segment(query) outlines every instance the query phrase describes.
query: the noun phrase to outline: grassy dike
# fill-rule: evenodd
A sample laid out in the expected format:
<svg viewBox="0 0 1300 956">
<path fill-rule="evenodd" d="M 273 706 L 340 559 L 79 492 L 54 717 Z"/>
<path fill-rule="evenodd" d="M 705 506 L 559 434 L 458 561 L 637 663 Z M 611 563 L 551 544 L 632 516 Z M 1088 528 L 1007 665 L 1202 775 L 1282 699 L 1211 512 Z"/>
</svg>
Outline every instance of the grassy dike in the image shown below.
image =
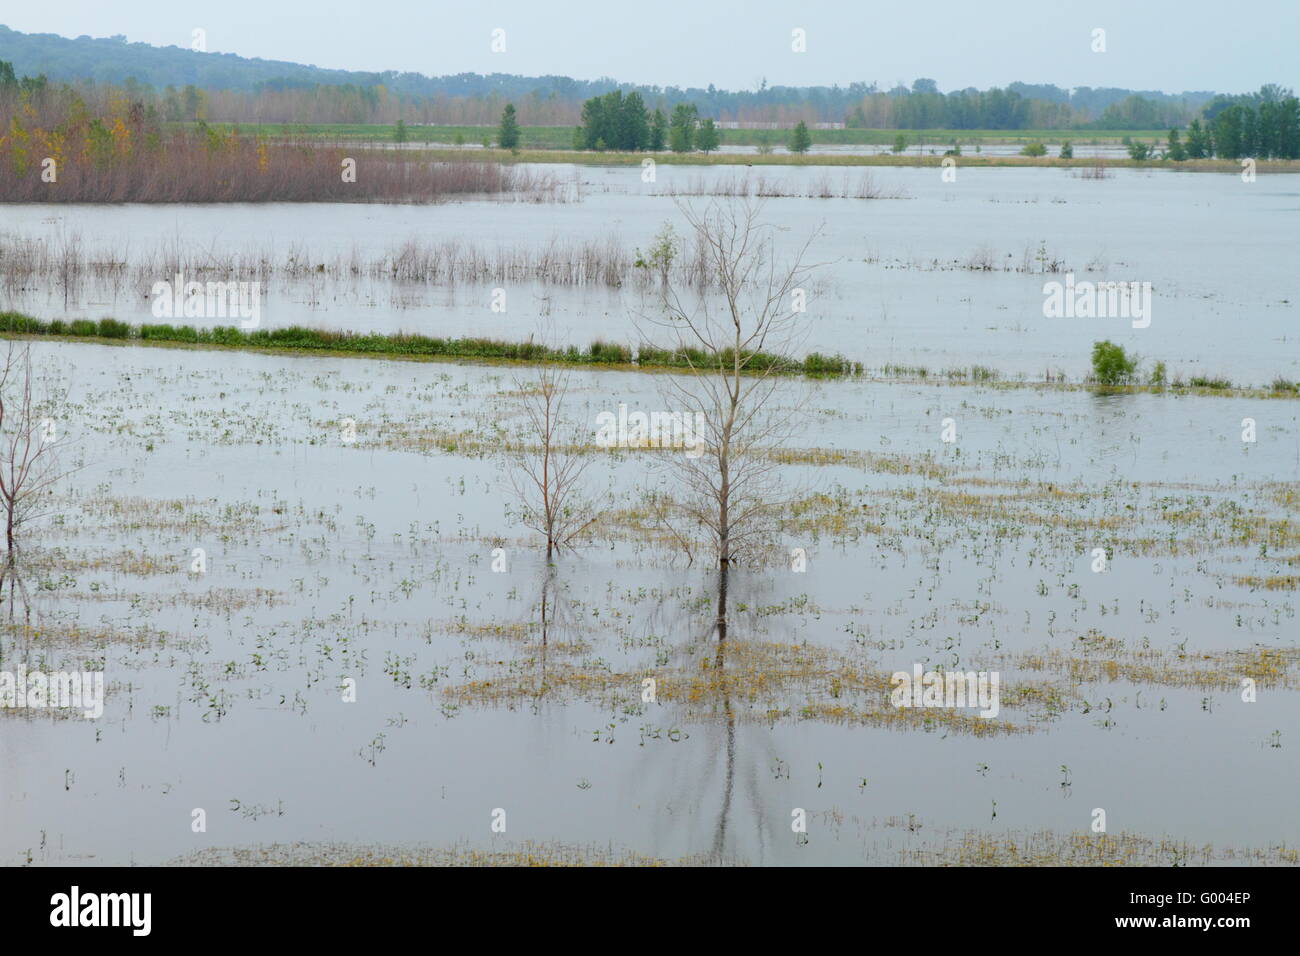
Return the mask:
<svg viewBox="0 0 1300 956">
<path fill-rule="evenodd" d="M 513 342 L 483 338 L 443 338 L 404 333 L 387 334 L 324 330 L 295 326 L 273 329 L 244 330 L 230 325 L 201 329 L 186 325 L 156 324 L 130 325 L 115 319 L 43 320 L 17 312 L 0 312 L 0 336 L 43 338 L 116 344 L 129 342 L 187 347 L 207 347 L 283 353 L 310 353 L 395 358 L 546 363 L 587 366 L 683 369 L 710 365 L 708 355 L 697 349 L 674 350 L 643 344 L 635 351 L 628 345 L 596 340 L 586 347 L 553 348 L 532 342 Z M 863 365 L 840 355 L 809 354 L 801 359 L 756 351 L 747 355 L 748 369 L 820 377 L 854 376 L 863 374 Z"/>
<path fill-rule="evenodd" d="M 698 349 L 672 350 L 642 343 L 637 349 L 634 362 L 632 346 L 596 339 L 586 347 L 553 348 L 529 341 L 517 342 L 484 338 L 444 338 L 405 333 L 388 334 L 322 330 L 298 326 L 247 331 L 230 325 L 203 329 L 185 325 L 159 324 L 130 325 L 115 319 L 41 320 L 19 312 L 0 312 L 0 339 L 41 339 L 109 345 L 136 345 L 177 348 L 253 351 L 271 354 L 300 354 L 404 360 L 522 364 L 554 364 L 609 370 L 671 371 L 709 366 L 708 356 Z M 1007 379 L 983 365 L 934 371 L 926 368 L 889 365 L 875 371 L 840 354 L 810 353 L 802 358 L 757 352 L 748 354 L 748 370 L 825 379 L 864 378 L 868 380 L 946 386 L 976 385 L 997 389 L 1031 388 L 1058 391 L 1092 391 L 1114 394 L 1160 394 L 1300 400 L 1300 382 L 1277 378 L 1268 386 L 1237 385 L 1225 379 L 1194 378 L 1162 384 L 1103 385 L 1089 379 L 1083 381 Z"/>
</svg>

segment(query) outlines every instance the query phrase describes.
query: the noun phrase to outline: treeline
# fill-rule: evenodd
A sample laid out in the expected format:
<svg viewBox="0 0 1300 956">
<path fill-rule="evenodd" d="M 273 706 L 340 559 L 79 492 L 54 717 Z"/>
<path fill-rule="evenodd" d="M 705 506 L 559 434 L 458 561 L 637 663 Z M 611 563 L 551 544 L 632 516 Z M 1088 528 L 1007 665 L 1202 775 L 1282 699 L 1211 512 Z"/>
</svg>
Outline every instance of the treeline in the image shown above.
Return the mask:
<svg viewBox="0 0 1300 956">
<path fill-rule="evenodd" d="M 1269 92 L 1268 98 L 1260 98 L 1260 94 L 1251 94 L 1229 103 L 1216 103 L 1213 111 L 1206 109 L 1207 118 L 1204 123 L 1199 119 L 1193 120 L 1187 129 L 1185 142 L 1179 142 L 1177 130 L 1171 130 L 1167 154 L 1173 160 L 1215 157 L 1228 159 L 1251 158 L 1300 159 L 1300 102 L 1292 93 L 1273 87 L 1265 87 L 1260 93 Z"/>
<path fill-rule="evenodd" d="M 634 93 L 669 116 L 678 103 L 694 107 L 699 115 L 720 121 L 793 127 L 798 123 L 844 122 L 869 128 L 1076 128 L 1092 123 L 1104 128 L 1149 129 L 1180 125 L 1215 95 L 1210 92 L 1165 93 L 1111 88 L 1065 90 L 1054 85 L 1014 83 L 1001 90 L 939 93 L 933 80 L 919 79 L 909 87 L 883 89 L 872 83 L 805 87 L 769 86 L 765 79 L 753 90 L 624 84 L 608 77 L 587 81 L 565 77 L 467 73 L 437 77 L 398 71 L 368 72 L 325 69 L 315 66 L 127 42 L 126 37 L 68 39 L 50 34 L 25 34 L 0 26 L 0 60 L 12 61 L 19 72 L 77 84 L 108 84 L 126 91 L 129 97 L 157 107 L 166 119 L 205 119 L 211 122 L 324 124 L 329 123 L 431 123 L 494 126 L 506 102 L 513 103 L 524 126 L 572 126 L 579 123 L 584 102 L 611 92 Z M 1119 107 L 1108 122 L 1102 118 L 1112 106 Z"/>
<path fill-rule="evenodd" d="M 525 168 L 495 163 L 428 163 L 402 151 L 331 148 L 312 143 L 273 142 L 232 130 L 219 130 L 200 120 L 196 129 L 167 128 L 156 106 L 127 98 L 121 91 L 98 86 L 88 101 L 77 88 L 17 77 L 11 65 L 0 60 L 0 202 L 198 202 L 337 201 L 437 202 L 453 196 L 476 195 L 520 196 L 536 201 L 559 198 L 558 183 Z"/>
<path fill-rule="evenodd" d="M 678 105 L 694 107 L 698 115 L 713 118 L 720 123 L 789 128 L 802 121 L 808 124 L 842 122 L 849 128 L 890 129 L 1105 129 L 1146 130 L 1185 125 L 1212 94 L 1158 100 L 1130 93 L 1102 108 L 1027 97 L 1013 89 L 965 90 L 946 94 L 901 88 L 883 93 L 857 83 L 861 90 L 850 98 L 830 90 L 786 89 L 781 93 L 729 93 L 712 89 L 686 90 L 620 86 L 610 82 L 605 93 L 575 100 L 554 90 L 536 89 L 517 95 L 496 92 L 467 96 L 418 96 L 386 85 L 265 83 L 250 91 L 169 86 L 156 92 L 133 82 L 123 85 L 136 98 L 155 101 L 168 119 L 277 124 L 392 124 L 402 118 L 406 123 L 493 126 L 507 101 L 515 104 L 521 123 L 527 126 L 585 126 L 584 109 L 590 100 L 617 93 L 626 99 L 632 95 L 669 116 Z"/>
<path fill-rule="evenodd" d="M 1168 123 L 1170 134 L 1163 157 L 1176 161 L 1206 158 L 1300 158 L 1300 103 L 1290 90 L 1269 84 L 1258 92 L 1235 97 L 1217 97 L 1204 109 L 1204 115 L 1189 120 L 1185 142 L 1180 135 L 1181 122 Z M 679 103 L 668 118 L 660 107 L 650 111 L 639 94 L 616 91 L 587 101 L 582 108 L 582 124 L 574 130 L 573 148 L 588 150 L 658 151 L 668 148 L 676 152 L 718 149 L 720 135 L 713 119 L 701 119 L 695 107 Z M 963 100 L 970 113 L 938 115 L 921 114 L 908 129 L 1019 129 L 1029 120 L 1029 102 L 1015 94 L 992 91 L 988 94 L 954 95 L 952 99 L 959 103 Z M 1126 102 L 1107 110 L 1102 121 L 1116 124 L 1105 128 L 1153 128 L 1169 114 L 1138 109 Z M 811 136 L 804 121 L 797 122 L 787 144 L 792 152 L 804 152 L 811 146 Z M 1131 158 L 1142 160 L 1155 156 L 1149 143 L 1129 143 Z M 941 93 L 921 93 L 907 97 L 905 102 L 933 97 L 945 100 Z M 905 149 L 905 140 L 900 134 L 895 151 Z M 1125 119 L 1138 125 L 1124 125 Z"/>
<path fill-rule="evenodd" d="M 899 87 L 887 92 L 871 91 L 845 116 L 848 128 L 895 129 L 987 129 L 1006 130 L 1029 129 L 1153 129 L 1184 125 L 1211 94 L 1192 94 L 1178 99 L 1157 94 L 1155 99 L 1122 91 L 1123 97 L 1117 100 L 1083 94 L 1077 101 L 1069 95 L 1037 97 L 1020 91 L 1052 91 L 1056 87 L 1028 87 L 1023 84 L 981 91 L 971 88 L 946 94 L 939 92 L 934 80 L 921 78 L 910 89 Z"/>
<path fill-rule="evenodd" d="M 192 87 L 166 88 L 157 95 L 168 119 L 267 124 L 394 124 L 399 120 L 412 124 L 467 126 L 490 126 L 496 123 L 506 102 L 515 103 L 521 123 L 528 126 L 572 126 L 580 120 L 581 101 L 562 100 L 555 96 L 529 93 L 512 100 L 495 93 L 479 97 L 420 96 L 399 92 L 381 84 L 372 86 L 315 84 L 307 86 L 268 84 L 252 92 L 225 90 L 198 90 L 202 103 L 194 105 Z"/>
</svg>

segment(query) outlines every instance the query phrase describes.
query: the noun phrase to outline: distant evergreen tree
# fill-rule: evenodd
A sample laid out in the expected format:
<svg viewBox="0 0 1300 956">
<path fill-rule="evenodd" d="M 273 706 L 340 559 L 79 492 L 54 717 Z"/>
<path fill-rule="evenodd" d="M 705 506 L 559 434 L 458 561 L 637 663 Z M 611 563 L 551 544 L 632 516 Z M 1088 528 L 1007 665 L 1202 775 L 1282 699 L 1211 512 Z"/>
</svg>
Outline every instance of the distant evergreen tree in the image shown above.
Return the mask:
<svg viewBox="0 0 1300 956">
<path fill-rule="evenodd" d="M 1294 96 L 1288 96 L 1280 101 L 1277 105 L 1275 116 L 1274 150 L 1277 157 L 1287 159 L 1300 159 L 1300 101 Z"/>
<path fill-rule="evenodd" d="M 669 144 L 671 151 L 680 153 L 692 151 L 694 144 L 695 128 L 697 120 L 697 111 L 695 105 L 679 104 L 673 109 L 669 130 Z"/>
<path fill-rule="evenodd" d="M 1166 157 L 1171 160 L 1177 162 L 1184 161 L 1187 157 L 1186 149 L 1180 139 L 1178 130 L 1175 128 L 1170 128 L 1169 135 L 1166 151 Z"/>
<path fill-rule="evenodd" d="M 720 144 L 720 135 L 712 118 L 707 118 L 700 123 L 696 137 L 696 147 L 707 154 L 717 149 Z"/>
<path fill-rule="evenodd" d="M 581 115 L 582 123 L 581 127 L 583 140 L 581 148 L 590 150 L 595 148 L 598 141 L 604 142 L 604 133 L 606 124 L 605 109 L 605 102 L 603 97 L 594 97 L 584 102 Z"/>
<path fill-rule="evenodd" d="M 664 150 L 667 144 L 667 118 L 662 109 L 656 107 L 651 121 L 650 130 L 649 149 L 656 152 Z"/>
<path fill-rule="evenodd" d="M 407 142 L 408 136 L 406 126 L 403 120 L 398 119 L 395 127 L 394 140 L 397 143 L 403 143 Z"/>
<path fill-rule="evenodd" d="M 1259 116 L 1256 110 L 1248 107 L 1242 107 L 1240 117 L 1240 125 L 1241 133 L 1239 145 L 1239 156 L 1261 156 L 1262 154 L 1259 148 L 1260 132 Z"/>
<path fill-rule="evenodd" d="M 1242 157 L 1242 120 L 1243 106 L 1233 105 L 1216 114 L 1212 124 L 1215 154 L 1220 158 L 1235 159 Z"/>
<path fill-rule="evenodd" d="M 513 104 L 507 104 L 504 109 L 499 126 L 498 137 L 498 143 L 502 149 L 514 150 L 518 148 L 520 139 L 520 129 L 516 117 L 516 110 Z"/>
<path fill-rule="evenodd" d="M 793 153 L 799 154 L 806 153 L 812 145 L 812 141 L 809 131 L 805 122 L 800 120 L 797 124 L 792 132 L 788 145 L 789 150 Z"/>
<path fill-rule="evenodd" d="M 627 151 L 638 151 L 644 149 L 650 141 L 650 128 L 648 111 L 640 94 L 633 91 L 625 97 L 620 105 L 613 146 L 617 149 Z"/>
<path fill-rule="evenodd" d="M 1187 159 L 1204 159 L 1211 155 L 1212 150 L 1208 130 L 1203 128 L 1199 119 L 1193 119 L 1189 124 L 1184 152 Z"/>
<path fill-rule="evenodd" d="M 1277 113 L 1279 106 L 1278 102 L 1265 100 L 1259 104 L 1257 116 L 1254 122 L 1253 145 L 1249 154 L 1258 156 L 1262 158 L 1280 155 L 1277 140 L 1281 131 L 1278 122 Z"/>
</svg>

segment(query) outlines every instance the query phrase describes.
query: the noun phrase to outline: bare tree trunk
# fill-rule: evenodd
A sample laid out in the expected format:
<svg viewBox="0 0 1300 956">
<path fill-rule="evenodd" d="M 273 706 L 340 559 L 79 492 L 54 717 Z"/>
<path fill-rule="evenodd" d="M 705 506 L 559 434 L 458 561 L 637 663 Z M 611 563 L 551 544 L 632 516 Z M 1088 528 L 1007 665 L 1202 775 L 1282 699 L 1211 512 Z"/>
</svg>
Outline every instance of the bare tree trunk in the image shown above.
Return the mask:
<svg viewBox="0 0 1300 956">
<path fill-rule="evenodd" d="M 729 569 L 725 567 L 719 570 L 718 595 L 715 617 L 715 628 L 720 643 L 725 642 L 727 634 Z M 718 662 L 721 666 L 723 659 L 723 652 L 719 647 L 718 656 Z"/>
<path fill-rule="evenodd" d="M 541 489 L 543 498 L 544 516 L 546 529 L 547 547 L 546 554 L 548 563 L 551 561 L 554 549 L 555 529 L 555 516 L 553 508 L 554 492 L 550 480 L 550 470 L 552 449 L 551 444 L 552 429 L 551 425 L 552 405 L 551 395 L 548 390 L 545 396 L 542 456 L 542 478 Z"/>
<path fill-rule="evenodd" d="M 673 287 L 667 266 L 676 254 L 688 254 L 661 241 L 654 254 L 665 275 L 655 315 L 641 314 L 645 321 L 669 331 L 677 355 L 686 361 L 688 375 L 664 376 L 661 393 L 671 405 L 683 406 L 703 424 L 703 453 L 695 460 L 679 457 L 672 461 L 682 480 L 684 498 L 661 503 L 659 520 L 690 553 L 689 536 L 673 527 L 674 519 L 687 528 L 706 528 L 716 553 L 716 567 L 725 570 L 762 547 L 774 530 L 774 520 L 782 505 L 773 451 L 793 433 L 796 406 L 780 411 L 773 400 L 786 359 L 794 358 L 803 337 L 801 315 L 812 267 L 802 264 L 811 237 L 785 266 L 776 264 L 771 227 L 760 222 L 761 204 L 745 199 L 710 203 L 703 212 L 678 204 L 694 233 L 694 272 L 701 281 L 694 287 Z M 670 227 L 659 235 L 672 237 Z"/>
<path fill-rule="evenodd" d="M 595 509 L 581 492 L 581 478 L 590 460 L 578 454 L 563 451 L 565 424 L 562 410 L 568 387 L 568 374 L 544 365 L 530 382 L 514 382 L 522 397 L 525 427 L 520 446 L 514 454 L 510 482 L 516 498 L 522 506 L 524 523 L 545 537 L 548 563 L 565 548 L 571 547 L 577 536 L 595 521 Z"/>
</svg>

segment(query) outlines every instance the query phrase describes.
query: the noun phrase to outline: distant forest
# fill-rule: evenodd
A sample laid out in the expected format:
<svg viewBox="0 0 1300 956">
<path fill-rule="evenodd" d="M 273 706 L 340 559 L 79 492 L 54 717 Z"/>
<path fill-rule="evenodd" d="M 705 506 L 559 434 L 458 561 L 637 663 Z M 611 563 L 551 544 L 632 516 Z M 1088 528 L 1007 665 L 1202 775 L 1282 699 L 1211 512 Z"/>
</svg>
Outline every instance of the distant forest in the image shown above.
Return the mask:
<svg viewBox="0 0 1300 956">
<path fill-rule="evenodd" d="M 812 87 L 767 86 L 745 91 L 631 85 L 606 78 L 589 82 L 560 76 L 525 77 L 502 74 L 437 76 L 392 71 L 369 73 L 127 42 L 125 37 L 69 39 L 50 34 L 23 34 L 0 25 L 0 59 L 12 63 L 17 75 L 42 76 L 54 81 L 120 86 L 130 98 L 156 104 L 162 119 L 279 123 L 429 123 L 495 126 L 507 101 L 515 105 L 521 126 L 578 126 L 585 101 L 610 92 L 635 93 L 649 106 L 669 113 L 680 103 L 717 122 L 792 127 L 799 122 L 885 129 L 1149 129 L 1183 127 L 1217 99 L 1214 91 L 1171 93 L 1081 87 L 1070 91 L 1051 85 L 1013 83 L 1002 89 L 939 92 L 934 80 L 919 78 L 909 87 L 882 89 L 873 83 Z M 1225 106 L 1236 100 L 1221 96 Z"/>
</svg>

